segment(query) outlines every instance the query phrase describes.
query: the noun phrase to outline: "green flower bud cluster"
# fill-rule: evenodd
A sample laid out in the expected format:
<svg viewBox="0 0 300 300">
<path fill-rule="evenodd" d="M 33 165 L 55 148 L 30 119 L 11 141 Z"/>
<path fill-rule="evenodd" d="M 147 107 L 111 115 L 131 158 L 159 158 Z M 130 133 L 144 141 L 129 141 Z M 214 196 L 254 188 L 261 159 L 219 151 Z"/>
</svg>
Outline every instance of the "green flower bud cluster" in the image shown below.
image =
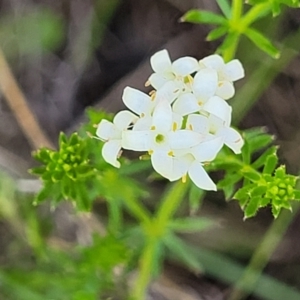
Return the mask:
<svg viewBox="0 0 300 300">
<path fill-rule="evenodd" d="M 78 180 L 83 176 L 88 176 L 92 168 L 89 166 L 89 162 L 85 154 L 85 149 L 81 140 L 77 133 L 73 133 L 68 140 L 64 133 L 61 133 L 59 139 L 59 150 L 57 151 L 44 148 L 37 151 L 34 156 L 37 160 L 44 164 L 44 166 L 34 168 L 30 171 L 33 173 L 41 176 L 42 180 L 56 182 L 61 180 L 66 177 L 74 181 Z"/>
<path fill-rule="evenodd" d="M 237 191 L 234 196 L 235 199 L 239 200 L 240 204 L 244 209 L 245 215 L 245 219 L 254 216 L 257 212 L 259 208 L 269 205 L 272 205 L 272 213 L 275 218 L 277 218 L 282 208 L 292 210 L 291 201 L 296 199 L 300 199 L 300 192 L 295 188 L 298 177 L 286 174 L 285 166 L 280 166 L 275 170 L 274 175 L 267 173 L 262 173 L 259 178 L 250 177 L 246 174 L 250 182 Z"/>
<path fill-rule="evenodd" d="M 39 202 L 51 197 L 54 202 L 58 202 L 64 199 L 70 199 L 81 206 L 88 210 L 90 200 L 87 191 L 86 186 L 91 179 L 95 176 L 95 170 L 91 165 L 88 158 L 87 148 L 83 139 L 79 137 L 77 133 L 73 133 L 68 139 L 64 133 L 61 133 L 59 139 L 59 147 L 58 151 L 45 148 L 43 148 L 34 153 L 33 157 L 44 165 L 31 169 L 31 173 L 40 176 L 40 177 L 44 183 L 44 189 L 36 196 L 36 202 Z"/>
<path fill-rule="evenodd" d="M 282 207 L 290 210 L 293 210 L 289 201 L 295 199 L 297 193 L 295 189 L 296 182 L 298 177 L 291 175 L 286 174 L 285 166 L 281 166 L 276 169 L 274 176 L 270 176 L 269 174 L 263 174 L 263 178 L 267 181 L 267 189 L 266 193 L 264 197 L 270 199 L 272 205 L 272 209 L 273 215 L 278 216 L 279 213 Z"/>
<path fill-rule="evenodd" d="M 225 175 L 223 179 L 219 181 L 218 188 L 223 190 L 227 200 L 232 199 L 238 200 L 239 204 L 243 210 L 245 219 L 255 216 L 260 208 L 271 205 L 273 217 L 277 218 L 282 208 L 292 210 L 291 202 L 295 200 L 300 200 L 300 192 L 296 187 L 298 177 L 292 175 L 286 174 L 285 166 L 278 166 L 277 146 L 272 145 L 274 137 L 265 132 L 264 128 L 254 128 L 244 131 L 245 146 L 242 149 L 242 153 L 238 158 L 228 151 L 224 151 L 219 156 L 212 166 L 212 170 L 225 169 Z M 240 188 L 236 191 L 237 185 Z M 242 181 L 243 186 L 240 187 Z"/>
</svg>

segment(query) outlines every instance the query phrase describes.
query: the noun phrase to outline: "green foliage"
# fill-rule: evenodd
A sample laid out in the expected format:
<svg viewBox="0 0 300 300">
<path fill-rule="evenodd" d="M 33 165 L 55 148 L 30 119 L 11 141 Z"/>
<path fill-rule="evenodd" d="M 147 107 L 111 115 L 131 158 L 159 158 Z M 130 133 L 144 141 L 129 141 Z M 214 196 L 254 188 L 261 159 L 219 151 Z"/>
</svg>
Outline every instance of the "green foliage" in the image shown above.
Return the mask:
<svg viewBox="0 0 300 300">
<path fill-rule="evenodd" d="M 298 0 L 248 0 L 247 3 L 254 5 L 262 4 L 263 3 L 267 3 L 271 6 L 272 10 L 273 16 L 278 16 L 281 12 L 281 4 L 286 5 L 290 7 L 294 7 L 295 8 L 300 7 L 300 1 Z"/>
<path fill-rule="evenodd" d="M 92 193 L 88 192 L 90 186 L 97 183 L 97 174 L 98 172 L 90 162 L 88 158 L 88 152 L 86 146 L 85 140 L 79 137 L 78 133 L 73 133 L 68 139 L 64 133 L 61 133 L 59 139 L 59 150 L 57 151 L 44 148 L 40 149 L 34 154 L 34 158 L 44 165 L 31 169 L 31 173 L 40 176 L 44 184 L 43 188 L 36 198 L 36 204 L 46 199 L 51 197 L 53 205 L 64 199 L 68 199 L 72 200 L 79 210 L 86 210 L 90 209 L 92 201 L 96 196 Z"/>
<path fill-rule="evenodd" d="M 218 27 L 210 31 L 206 38 L 209 42 L 225 36 L 224 40 L 217 50 L 217 52 L 223 55 L 225 60 L 229 60 L 233 58 L 235 52 L 239 42 L 240 36 L 244 35 L 252 41 L 258 48 L 274 58 L 279 58 L 280 52 L 273 44 L 263 33 L 252 27 L 253 23 L 272 12 L 277 16 L 280 12 L 280 4 L 285 4 L 292 7 L 299 7 L 299 1 L 289 0 L 257 0 L 249 1 L 249 3 L 253 5 L 248 11 L 243 14 L 243 4 L 239 3 L 242 1 L 235 1 L 232 8 L 227 0 L 219 0 L 217 2 L 224 16 L 207 11 L 194 9 L 187 12 L 181 19 L 181 21 L 203 24 L 212 24 Z"/>
<path fill-rule="evenodd" d="M 34 158 L 43 165 L 31 169 L 31 173 L 40 177 L 43 182 L 43 188 L 38 194 L 35 199 L 36 204 L 51 198 L 52 205 L 55 205 L 64 199 L 68 199 L 72 201 L 79 211 L 83 211 L 90 210 L 93 202 L 99 196 L 111 201 L 118 201 L 125 199 L 139 198 L 145 194 L 135 181 L 128 176 L 147 169 L 148 164 L 139 161 L 129 164 L 124 158 L 123 163 L 124 167 L 119 170 L 107 164 L 103 159 L 101 153 L 101 143 L 95 138 L 96 126 L 102 118 L 111 118 L 103 112 L 97 112 L 89 109 L 88 114 L 90 121 L 78 133 L 74 133 L 67 137 L 64 133 L 60 133 L 58 150 L 54 150 L 43 148 L 33 154 Z"/>
<path fill-rule="evenodd" d="M 210 12 L 211 11 L 198 10 L 194 9 L 196 10 L 191 10 L 186 13 L 182 18 L 182 21 L 186 21 L 194 23 L 212 24 L 219 25 L 225 25 L 227 22 L 226 18 L 225 18 L 220 15 Z"/>
<path fill-rule="evenodd" d="M 280 57 L 280 53 L 278 49 L 272 45 L 272 44 L 268 38 L 266 37 L 261 33 L 254 29 L 250 28 L 249 27 L 246 31 L 245 29 L 245 35 L 259 48 L 274 58 L 278 58 Z"/>
<path fill-rule="evenodd" d="M 255 216 L 259 208 L 271 205 L 273 216 L 277 218 L 282 208 L 291 210 L 291 201 L 299 199 L 299 192 L 296 188 L 296 184 L 298 177 L 286 174 L 284 165 L 276 168 L 278 161 L 276 152 L 277 148 L 269 145 L 273 139 L 272 135 L 267 134 L 261 129 L 251 129 L 244 132 L 245 144 L 242 150 L 242 154 L 238 157 L 230 153 L 228 149 L 222 152 L 213 164 L 213 168 L 223 168 L 226 172 L 224 179 L 219 182 L 218 187 L 223 190 L 227 199 L 233 198 L 239 201 L 240 206 L 244 211 L 244 217 L 247 218 Z M 243 186 L 235 193 L 235 185 L 239 183 L 244 177 Z M 258 150 L 261 154 L 257 157 Z"/>
<path fill-rule="evenodd" d="M 231 17 L 231 7 L 228 0 L 216 0 L 216 1 L 219 6 L 219 7 L 224 15 L 226 16 L 226 18 L 230 19 Z"/>
<path fill-rule="evenodd" d="M 61 299 L 82 300 L 80 299 L 93 300 L 105 297 L 119 294 L 123 296 L 126 291 L 122 276 L 125 269 L 121 266 L 129 260 L 131 255 L 127 246 L 121 238 L 109 234 L 103 237 L 95 235 L 92 244 L 88 246 L 82 246 L 71 249 L 67 251 L 59 250 L 55 250 L 50 247 L 45 252 L 43 260 L 38 260 L 35 266 L 32 264 L 30 272 L 27 271 L 28 266 L 23 263 L 21 265 L 2 270 L 0 274 L 2 295 L 9 300 L 17 299 L 22 300 Z M 119 268 L 119 277 L 114 274 L 116 268 Z"/>
<path fill-rule="evenodd" d="M 205 194 L 205 192 L 201 189 L 200 189 L 194 184 L 190 181 L 190 185 L 191 184 L 189 189 L 188 198 L 190 209 L 191 214 L 195 214 L 199 209 L 201 205 L 203 198 L 203 197 Z"/>
</svg>

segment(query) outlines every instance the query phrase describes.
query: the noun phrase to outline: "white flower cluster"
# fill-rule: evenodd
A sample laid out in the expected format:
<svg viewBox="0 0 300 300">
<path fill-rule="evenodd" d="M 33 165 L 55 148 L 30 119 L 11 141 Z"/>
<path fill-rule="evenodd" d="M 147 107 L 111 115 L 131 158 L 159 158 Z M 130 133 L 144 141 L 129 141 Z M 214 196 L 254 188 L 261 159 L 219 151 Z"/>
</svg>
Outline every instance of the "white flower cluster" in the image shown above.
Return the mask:
<svg viewBox="0 0 300 300">
<path fill-rule="evenodd" d="M 137 151 L 147 151 L 150 155 L 154 170 L 172 182 L 181 178 L 185 180 L 187 174 L 198 187 L 207 190 L 216 190 L 216 186 L 202 166 L 214 159 L 224 144 L 230 148 L 236 153 L 240 153 L 244 142 L 240 134 L 230 126 L 231 122 L 231 108 L 226 101 L 233 96 L 235 92 L 233 82 L 245 76 L 241 62 L 235 60 L 225 63 L 220 55 L 211 55 L 199 61 L 191 57 L 183 57 L 172 62 L 167 51 L 163 49 L 152 56 L 150 62 L 154 72 L 149 78 L 146 85 L 152 85 L 155 90 L 148 95 L 136 89 L 129 87 L 125 87 L 122 98 L 125 104 L 130 110 L 123 110 L 116 114 L 113 123 L 103 119 L 98 126 L 97 136 L 105 142 L 102 152 L 103 157 L 107 162 L 116 167 L 121 167 L 118 159 L 122 148 Z"/>
</svg>

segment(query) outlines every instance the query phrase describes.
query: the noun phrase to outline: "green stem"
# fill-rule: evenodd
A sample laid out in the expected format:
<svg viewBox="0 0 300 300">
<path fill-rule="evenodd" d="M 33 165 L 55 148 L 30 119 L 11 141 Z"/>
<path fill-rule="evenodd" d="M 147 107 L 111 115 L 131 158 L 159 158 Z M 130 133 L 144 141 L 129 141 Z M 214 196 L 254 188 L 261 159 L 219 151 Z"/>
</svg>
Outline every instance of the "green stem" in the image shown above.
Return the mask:
<svg viewBox="0 0 300 300">
<path fill-rule="evenodd" d="M 243 0 L 233 0 L 232 5 L 232 22 L 235 24 L 237 24 L 239 21 L 242 15 L 243 11 Z"/>
<path fill-rule="evenodd" d="M 144 231 L 146 238 L 146 244 L 141 257 L 139 269 L 139 275 L 133 291 L 134 299 L 137 300 L 141 300 L 145 299 L 146 290 L 149 283 L 152 277 L 156 257 L 155 253 L 159 244 L 163 237 L 166 232 L 169 221 L 173 216 L 184 197 L 186 192 L 189 185 L 178 181 L 171 188 L 163 198 L 161 206 L 160 206 L 156 215 L 147 226 L 144 227 Z"/>
<path fill-rule="evenodd" d="M 153 237 L 148 237 L 148 240 L 144 249 L 142 255 L 140 259 L 140 264 L 139 269 L 138 278 L 135 284 L 135 289 L 134 287 L 133 294 L 134 300 L 141 300 L 145 299 L 146 292 L 148 285 L 151 280 L 153 272 L 153 268 L 155 256 L 156 248 L 159 242 L 157 238 Z"/>
<path fill-rule="evenodd" d="M 223 57 L 226 63 L 227 62 L 231 60 L 235 57 L 235 55 L 240 37 L 240 29 L 239 31 L 241 17 L 243 13 L 243 1 L 241 0 L 233 0 L 232 5 L 232 16 L 230 22 L 229 21 L 230 26 L 230 30 L 229 34 L 227 38 L 231 35 L 232 35 L 232 39 L 230 39 L 230 44 L 224 48 L 223 52 Z M 224 43 L 228 42 L 225 39 Z"/>
<path fill-rule="evenodd" d="M 188 183 L 184 183 L 180 181 L 177 181 L 170 189 L 164 197 L 164 200 L 163 200 L 161 205 L 158 210 L 157 214 L 157 219 L 160 225 L 164 228 L 166 224 L 172 217 L 176 211 L 185 194 L 187 191 L 189 185 Z"/>
<path fill-rule="evenodd" d="M 122 224 L 122 214 L 120 204 L 121 204 L 116 198 L 115 200 L 109 201 L 108 204 L 108 212 L 109 216 L 108 223 L 108 230 L 111 232 L 116 233 L 120 231 Z"/>
<path fill-rule="evenodd" d="M 268 1 L 267 3 L 264 3 L 253 6 L 242 18 L 240 26 L 244 29 L 245 29 L 251 25 L 254 22 L 264 16 L 271 11 L 271 5 Z"/>
<path fill-rule="evenodd" d="M 130 197 L 128 197 L 124 202 L 127 207 L 135 218 L 139 220 L 143 224 L 149 224 L 150 220 L 151 222 L 151 217 L 149 213 L 140 202 L 136 201 L 134 198 Z"/>
<path fill-rule="evenodd" d="M 274 251 L 277 247 L 281 240 L 289 225 L 293 219 L 295 214 L 291 214 L 290 211 L 284 211 L 279 215 L 278 219 L 274 220 L 264 237 L 260 245 L 256 249 L 246 270 L 241 278 L 237 283 L 231 294 L 227 300 L 241 300 L 245 298 L 250 294 L 259 278 L 264 268 L 265 267 Z M 295 212 L 299 210 L 299 205 L 296 206 Z"/>
</svg>

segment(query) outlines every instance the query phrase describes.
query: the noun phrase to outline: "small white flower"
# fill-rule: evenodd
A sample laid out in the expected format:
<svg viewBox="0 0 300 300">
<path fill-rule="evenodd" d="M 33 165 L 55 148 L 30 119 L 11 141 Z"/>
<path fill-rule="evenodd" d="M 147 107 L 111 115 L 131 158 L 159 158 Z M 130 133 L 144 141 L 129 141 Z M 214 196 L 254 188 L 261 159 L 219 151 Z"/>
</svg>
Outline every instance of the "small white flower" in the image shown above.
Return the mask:
<svg viewBox="0 0 300 300">
<path fill-rule="evenodd" d="M 151 115 L 157 102 L 154 97 L 150 97 L 150 96 L 134 88 L 129 87 L 125 87 L 122 97 L 124 103 L 128 108 L 139 116 L 142 117 Z"/>
<path fill-rule="evenodd" d="M 187 87 L 186 83 L 188 83 L 188 76 L 195 72 L 199 69 L 199 65 L 196 59 L 191 57 L 183 57 L 176 60 L 172 63 L 169 55 L 167 50 L 161 50 L 153 55 L 150 59 L 150 63 L 154 73 L 150 76 L 148 80 L 151 85 L 158 91 L 166 82 L 172 81 L 176 84 L 176 88 L 181 91 L 185 90 Z"/>
<path fill-rule="evenodd" d="M 193 113 L 200 111 L 213 114 L 221 118 L 222 119 L 230 113 L 231 113 L 231 109 L 227 102 L 221 98 L 217 96 L 215 96 L 217 88 L 218 82 L 218 76 L 216 71 L 212 69 L 202 69 L 195 75 L 194 80 L 192 86 L 192 92 L 183 94 L 174 102 L 173 108 L 174 112 L 184 116 Z"/>
<path fill-rule="evenodd" d="M 227 63 L 225 63 L 222 57 L 216 54 L 207 57 L 199 61 L 200 69 L 206 68 L 210 68 L 216 70 L 218 74 L 218 86 L 216 91 L 216 95 L 226 100 L 231 98 L 234 96 L 235 90 L 233 84 L 233 82 L 238 80 L 244 77 L 244 70 L 242 65 L 239 60 L 235 59 Z"/>
<path fill-rule="evenodd" d="M 224 144 L 228 146 L 234 153 L 239 154 L 244 143 L 242 136 L 234 129 L 230 127 L 230 121 L 231 115 L 227 115 L 227 121 L 225 121 L 212 114 L 208 116 L 199 115 L 195 114 L 192 114 L 188 116 L 186 127 L 191 130 L 205 134 L 207 140 L 208 139 L 218 137 L 222 138 Z"/>
<path fill-rule="evenodd" d="M 154 169 L 160 174 L 168 179 L 173 176 L 173 151 L 177 149 L 187 149 L 200 143 L 203 138 L 201 134 L 188 130 L 176 130 L 176 124 L 173 119 L 173 115 L 170 104 L 166 101 L 161 101 L 155 108 L 153 113 L 151 129 L 149 130 L 140 130 L 124 131 L 122 137 L 122 148 L 137 151 L 148 151 L 151 156 L 151 161 Z"/>
<path fill-rule="evenodd" d="M 177 93 L 173 91 L 175 90 L 173 82 L 168 82 L 159 90 L 155 92 L 150 96 L 136 89 L 129 87 L 127 87 L 124 89 L 122 98 L 124 103 L 129 109 L 135 113 L 140 117 L 134 125 L 133 130 L 146 130 L 150 129 L 152 121 L 152 115 L 154 110 L 158 103 L 162 101 L 166 101 L 169 103 L 173 102 L 177 96 Z M 173 113 L 173 118 L 177 128 L 181 128 L 182 118 L 180 114 Z"/>
<path fill-rule="evenodd" d="M 217 190 L 216 186 L 205 170 L 203 166 L 204 164 L 213 160 L 221 149 L 223 145 L 223 140 L 220 136 L 206 141 L 202 142 L 195 146 L 190 148 L 188 151 L 184 150 L 180 150 L 174 151 L 173 166 L 173 177 L 170 178 L 171 181 L 177 180 L 182 177 L 183 178 L 188 174 L 191 179 L 195 185 L 202 189 L 207 190 Z"/>
<path fill-rule="evenodd" d="M 96 134 L 99 138 L 105 142 L 102 149 L 102 155 L 105 161 L 118 168 L 120 167 L 120 163 L 117 159 L 120 153 L 122 141 L 122 132 L 128 129 L 129 125 L 137 121 L 138 117 L 129 111 L 125 110 L 115 115 L 114 120 L 113 118 L 113 123 L 108 121 L 104 119 L 100 122 L 97 129 Z"/>
</svg>

